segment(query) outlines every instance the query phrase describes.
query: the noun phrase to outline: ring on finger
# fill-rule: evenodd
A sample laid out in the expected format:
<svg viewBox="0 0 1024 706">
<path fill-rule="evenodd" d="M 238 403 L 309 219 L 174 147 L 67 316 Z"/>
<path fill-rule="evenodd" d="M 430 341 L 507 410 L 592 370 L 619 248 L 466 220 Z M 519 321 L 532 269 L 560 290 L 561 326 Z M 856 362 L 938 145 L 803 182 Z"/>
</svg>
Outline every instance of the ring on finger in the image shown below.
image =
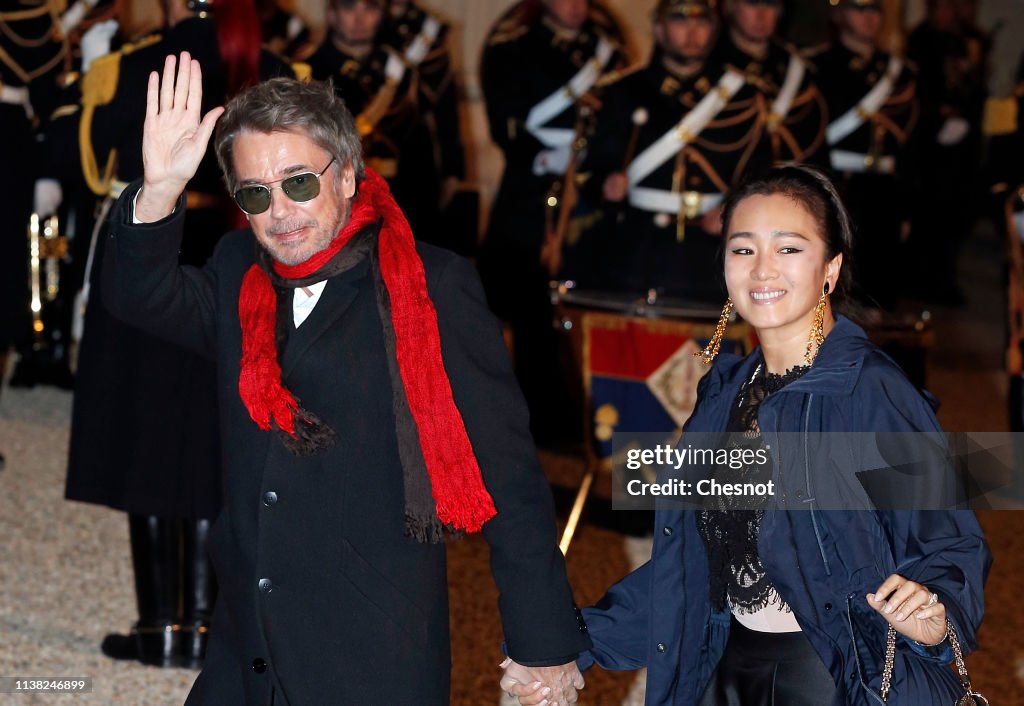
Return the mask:
<svg viewBox="0 0 1024 706">
<path fill-rule="evenodd" d="M 931 591 L 930 596 L 928 601 L 924 607 L 929 607 L 933 606 L 938 603 L 939 599 L 937 594 Z"/>
</svg>

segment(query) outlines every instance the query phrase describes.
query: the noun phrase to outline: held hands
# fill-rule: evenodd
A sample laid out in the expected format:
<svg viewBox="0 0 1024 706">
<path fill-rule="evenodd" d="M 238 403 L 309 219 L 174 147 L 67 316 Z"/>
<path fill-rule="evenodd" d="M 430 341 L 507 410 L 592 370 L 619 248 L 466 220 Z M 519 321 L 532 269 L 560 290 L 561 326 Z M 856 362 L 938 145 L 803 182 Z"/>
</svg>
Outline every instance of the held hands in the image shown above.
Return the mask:
<svg viewBox="0 0 1024 706">
<path fill-rule="evenodd" d="M 564 706 L 577 703 L 578 696 L 577 691 L 584 687 L 584 678 L 574 662 L 556 666 L 544 667 L 528 667 L 517 663 L 508 657 L 499 666 L 505 671 L 499 683 L 501 688 L 510 695 L 517 697 L 521 706 Z"/>
<path fill-rule="evenodd" d="M 935 645 L 943 641 L 946 634 L 946 611 L 944 606 L 931 591 L 922 585 L 904 578 L 897 574 L 891 574 L 879 587 L 874 594 L 868 594 L 866 598 L 869 605 L 874 609 L 898 632 L 909 638 L 925 645 Z"/>
<path fill-rule="evenodd" d="M 202 76 L 199 62 L 191 58 L 187 52 L 182 52 L 178 63 L 172 54 L 166 58 L 161 77 L 155 71 L 150 73 L 147 91 L 147 107 L 143 133 L 144 185 L 136 203 L 135 216 L 140 222 L 152 222 L 164 218 L 174 210 L 178 198 L 196 172 L 203 157 L 217 120 L 223 112 L 222 106 L 212 109 L 200 120 L 202 93 Z M 175 80 L 176 63 L 179 69 Z"/>
</svg>

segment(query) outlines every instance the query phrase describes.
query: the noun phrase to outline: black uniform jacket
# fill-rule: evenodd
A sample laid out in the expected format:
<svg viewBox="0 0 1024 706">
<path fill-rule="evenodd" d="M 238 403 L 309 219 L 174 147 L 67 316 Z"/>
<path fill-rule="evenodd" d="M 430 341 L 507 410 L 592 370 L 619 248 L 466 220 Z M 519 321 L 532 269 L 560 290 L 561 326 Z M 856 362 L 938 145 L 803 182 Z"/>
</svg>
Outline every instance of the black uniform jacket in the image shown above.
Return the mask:
<svg viewBox="0 0 1024 706">
<path fill-rule="evenodd" d="M 627 197 L 621 204 L 603 204 L 608 236 L 604 287 L 637 293 L 656 287 L 668 294 L 689 299 L 721 300 L 720 237 L 702 232 L 700 216 L 685 220 L 685 214 L 652 212 L 631 206 Z M 723 65 L 709 64 L 696 74 L 685 78 L 668 71 L 657 50 L 648 66 L 627 75 L 605 88 L 603 104 L 584 167 L 590 175 L 584 192 L 593 203 L 601 203 L 603 184 L 610 173 L 627 171 L 628 165 L 675 127 L 716 87 L 726 71 Z M 746 84 L 681 151 L 671 156 L 638 183 L 639 187 L 667 192 L 691 191 L 703 194 L 725 194 L 745 176 L 770 166 L 773 157 L 764 136 L 762 97 Z M 684 218 L 683 241 L 679 242 L 680 218 Z"/>
<path fill-rule="evenodd" d="M 767 55 L 759 60 L 740 49 L 732 39 L 728 31 L 723 30 L 712 53 L 711 61 L 731 66 L 747 76 L 748 84 L 745 90 L 755 89 L 765 97 L 766 118 L 770 124 L 764 135 L 772 148 L 774 160 L 778 162 L 805 162 L 824 168 L 829 167 L 825 135 L 829 114 L 819 86 L 816 68 L 809 59 L 803 59 L 806 69 L 796 95 L 787 113 L 775 126 L 771 126 L 771 109 L 784 84 L 790 62 L 796 51 L 785 44 L 773 40 L 769 45 Z"/>
<path fill-rule="evenodd" d="M 916 95 L 916 70 L 905 62 L 894 83 L 892 92 L 874 116 L 862 122 L 859 127 L 832 147 L 857 153 L 902 158 L 915 128 L 919 113 L 919 107 Z M 885 75 L 892 57 L 888 52 L 876 51 L 869 57 L 864 57 L 837 41 L 822 52 L 814 56 L 831 121 L 836 121 L 859 103 Z"/>
<path fill-rule="evenodd" d="M 522 20 L 511 10 L 490 32 L 481 58 L 481 80 L 492 139 L 504 154 L 505 168 L 492 210 L 485 246 L 501 258 L 513 257 L 531 264 L 536 263 L 545 232 L 545 201 L 553 185 L 563 174 L 535 174 L 534 160 L 547 147 L 525 127 L 529 114 L 535 106 L 568 83 L 593 58 L 602 37 L 614 42 L 616 49 L 605 67 L 603 76 L 589 93 L 596 98 L 602 83 L 625 65 L 627 58 L 618 40 L 617 27 L 595 9 L 577 34 L 570 38 L 561 35 L 550 20 L 541 18 L 530 24 Z M 543 127 L 570 130 L 577 127 L 578 101 L 547 122 Z M 581 126 L 585 136 L 592 121 L 584 120 Z"/>
<path fill-rule="evenodd" d="M 218 394 L 226 477 L 225 506 L 211 533 L 211 552 L 221 589 L 206 664 L 187 703 L 221 706 L 327 706 L 334 704 L 447 705 L 450 663 L 445 545 L 424 545 L 404 536 L 403 490 L 384 341 L 368 262 L 330 279 L 310 318 L 291 334 L 280 359 L 284 385 L 339 433 L 335 447 L 303 459 L 290 454 L 273 432 L 262 432 L 249 417 L 238 393 L 241 350 L 238 298 L 243 276 L 254 261 L 254 238 L 248 229 L 225 235 L 205 268 L 178 267 L 176 255 L 182 228 L 181 211 L 156 224 L 131 225 L 130 206 L 139 184 L 124 192 L 113 217 L 105 264 L 105 301 L 116 316 L 217 360 Z M 567 661 L 590 644 L 579 624 L 557 545 L 551 496 L 527 431 L 527 414 L 510 368 L 497 323 L 487 310 L 479 283 L 470 263 L 446 251 L 419 244 L 430 294 L 437 312 L 445 367 L 498 514 L 485 525 L 508 651 L 518 661 L 549 664 Z"/>
</svg>

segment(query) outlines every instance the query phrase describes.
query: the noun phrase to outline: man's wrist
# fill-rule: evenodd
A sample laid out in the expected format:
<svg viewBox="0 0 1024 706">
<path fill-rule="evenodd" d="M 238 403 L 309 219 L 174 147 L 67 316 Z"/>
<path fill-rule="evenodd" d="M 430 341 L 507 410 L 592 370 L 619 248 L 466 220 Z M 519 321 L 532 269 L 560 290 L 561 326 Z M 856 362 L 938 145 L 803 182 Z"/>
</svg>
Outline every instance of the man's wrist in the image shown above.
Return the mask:
<svg viewBox="0 0 1024 706">
<path fill-rule="evenodd" d="M 152 223 L 162 220 L 173 213 L 184 190 L 184 186 L 151 185 L 144 183 L 142 187 L 136 196 L 135 205 L 133 216 L 135 221 L 141 223 Z"/>
</svg>

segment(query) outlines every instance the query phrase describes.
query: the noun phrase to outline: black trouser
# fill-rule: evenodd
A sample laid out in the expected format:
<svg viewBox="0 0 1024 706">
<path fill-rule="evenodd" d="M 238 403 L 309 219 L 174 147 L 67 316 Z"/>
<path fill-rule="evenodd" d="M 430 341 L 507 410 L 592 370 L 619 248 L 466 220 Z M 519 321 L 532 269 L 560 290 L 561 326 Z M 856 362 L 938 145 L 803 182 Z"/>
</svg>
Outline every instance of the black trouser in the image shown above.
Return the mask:
<svg viewBox="0 0 1024 706">
<path fill-rule="evenodd" d="M 823 706 L 831 703 L 835 692 L 834 681 L 803 632 L 779 633 L 760 632 L 748 629 L 733 618 L 725 651 L 702 697 L 700 706 Z"/>
</svg>

